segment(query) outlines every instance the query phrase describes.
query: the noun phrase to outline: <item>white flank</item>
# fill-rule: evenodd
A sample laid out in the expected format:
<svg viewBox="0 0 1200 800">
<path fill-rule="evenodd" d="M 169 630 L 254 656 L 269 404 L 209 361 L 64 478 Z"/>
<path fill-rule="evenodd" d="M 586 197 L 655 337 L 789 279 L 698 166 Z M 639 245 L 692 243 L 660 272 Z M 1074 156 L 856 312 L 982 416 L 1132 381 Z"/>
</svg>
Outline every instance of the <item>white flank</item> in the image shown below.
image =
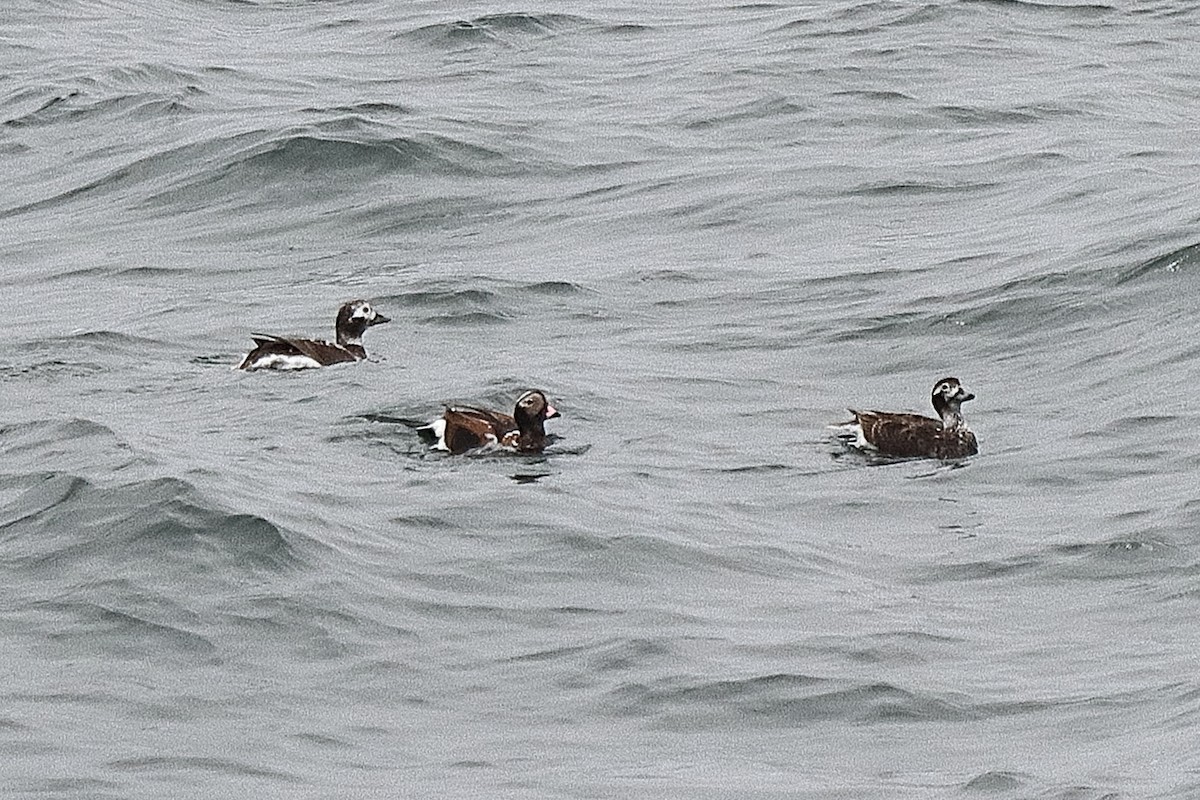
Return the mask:
<svg viewBox="0 0 1200 800">
<path fill-rule="evenodd" d="M 255 360 L 245 369 L 250 370 L 266 369 L 289 370 L 295 370 L 313 368 L 318 368 L 322 365 L 312 358 L 304 355 L 294 355 L 272 354 Z"/>
</svg>

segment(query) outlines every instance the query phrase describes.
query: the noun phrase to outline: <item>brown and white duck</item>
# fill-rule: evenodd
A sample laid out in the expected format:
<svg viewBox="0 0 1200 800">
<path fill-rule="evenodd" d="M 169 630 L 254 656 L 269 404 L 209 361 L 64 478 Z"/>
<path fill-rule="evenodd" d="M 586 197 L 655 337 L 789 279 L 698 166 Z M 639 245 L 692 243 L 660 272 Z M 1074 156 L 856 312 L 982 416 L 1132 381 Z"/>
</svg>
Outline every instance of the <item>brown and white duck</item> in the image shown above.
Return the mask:
<svg viewBox="0 0 1200 800">
<path fill-rule="evenodd" d="M 343 304 L 339 309 L 335 324 L 336 342 L 256 333 L 250 334 L 256 345 L 244 358 L 236 369 L 249 370 L 268 369 L 291 370 L 321 367 L 338 363 L 358 361 L 366 358 L 366 351 L 362 344 L 362 337 L 367 328 L 390 321 L 390 319 L 377 311 L 365 300 L 355 300 Z"/>
<path fill-rule="evenodd" d="M 492 446 L 520 453 L 541 453 L 546 445 L 545 420 L 561 416 L 540 390 L 528 390 L 517 399 L 512 416 L 496 411 L 469 406 L 457 406 L 447 407 L 442 417 L 417 429 L 422 438 L 433 445 L 434 449 L 445 450 L 453 454 L 459 454 L 478 448 Z"/>
<path fill-rule="evenodd" d="M 961 411 L 961 404 L 975 398 L 961 384 L 957 378 L 948 377 L 940 380 L 934 385 L 931 396 L 933 406 L 940 419 L 936 419 L 916 414 L 850 410 L 856 419 L 836 426 L 845 437 L 853 437 L 852 445 L 888 456 L 946 459 L 957 459 L 978 454 L 977 438 L 967 427 Z"/>
</svg>

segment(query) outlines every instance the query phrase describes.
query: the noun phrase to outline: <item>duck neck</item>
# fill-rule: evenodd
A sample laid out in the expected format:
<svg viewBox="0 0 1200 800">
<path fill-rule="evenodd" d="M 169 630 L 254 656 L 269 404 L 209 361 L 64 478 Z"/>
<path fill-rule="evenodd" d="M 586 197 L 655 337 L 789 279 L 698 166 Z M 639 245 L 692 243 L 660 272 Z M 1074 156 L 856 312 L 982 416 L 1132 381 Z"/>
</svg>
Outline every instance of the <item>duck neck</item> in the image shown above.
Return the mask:
<svg viewBox="0 0 1200 800">
<path fill-rule="evenodd" d="M 947 398 L 936 393 L 932 399 L 932 403 L 942 422 L 944 431 L 965 427 L 965 423 L 961 411 L 961 404 L 952 399 Z"/>
<path fill-rule="evenodd" d="M 335 328 L 337 343 L 343 347 L 356 346 L 362 348 L 362 338 L 369 325 L 365 319 L 339 315 Z"/>
<path fill-rule="evenodd" d="M 954 430 L 965 427 L 965 421 L 962 415 L 959 407 L 948 404 L 939 410 L 944 430 Z"/>
<path fill-rule="evenodd" d="M 524 450 L 541 450 L 545 445 L 546 436 L 543 421 L 539 418 L 530 419 L 523 414 L 517 414 L 516 420 L 519 433 L 518 440 L 518 448 Z"/>
<path fill-rule="evenodd" d="M 362 347 L 362 335 L 363 331 L 355 329 L 342 329 L 337 331 L 337 342 L 340 346 L 345 347 L 355 346 Z"/>
</svg>

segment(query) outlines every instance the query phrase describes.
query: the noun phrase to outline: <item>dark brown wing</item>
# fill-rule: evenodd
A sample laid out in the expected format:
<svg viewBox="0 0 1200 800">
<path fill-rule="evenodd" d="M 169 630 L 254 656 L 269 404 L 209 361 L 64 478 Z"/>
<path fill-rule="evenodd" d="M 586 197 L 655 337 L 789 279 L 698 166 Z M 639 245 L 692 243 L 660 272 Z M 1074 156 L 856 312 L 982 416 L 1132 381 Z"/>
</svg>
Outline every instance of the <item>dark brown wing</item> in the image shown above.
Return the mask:
<svg viewBox="0 0 1200 800">
<path fill-rule="evenodd" d="M 939 457 L 943 433 L 941 421 L 920 415 L 904 413 L 860 412 L 852 410 L 857 422 L 862 426 L 864 439 L 882 453 L 899 457 Z"/>
<path fill-rule="evenodd" d="M 515 420 L 511 416 L 495 411 L 467 406 L 447 407 L 443 417 L 445 422 L 444 441 L 450 452 L 457 454 L 492 443 L 499 443 L 508 432 L 516 430 Z"/>
<path fill-rule="evenodd" d="M 278 339 L 269 335 L 261 334 L 251 334 L 256 346 L 245 356 L 238 368 L 243 370 L 255 367 L 259 360 L 272 356 L 293 356 L 301 354 L 285 339 Z"/>
<path fill-rule="evenodd" d="M 307 356 L 322 365 L 356 361 L 365 356 L 365 351 L 360 354 L 350 349 L 328 342 L 255 333 L 251 335 L 257 346 L 246 357 L 241 366 L 243 369 L 262 357 L 273 355 L 294 356 Z"/>
</svg>

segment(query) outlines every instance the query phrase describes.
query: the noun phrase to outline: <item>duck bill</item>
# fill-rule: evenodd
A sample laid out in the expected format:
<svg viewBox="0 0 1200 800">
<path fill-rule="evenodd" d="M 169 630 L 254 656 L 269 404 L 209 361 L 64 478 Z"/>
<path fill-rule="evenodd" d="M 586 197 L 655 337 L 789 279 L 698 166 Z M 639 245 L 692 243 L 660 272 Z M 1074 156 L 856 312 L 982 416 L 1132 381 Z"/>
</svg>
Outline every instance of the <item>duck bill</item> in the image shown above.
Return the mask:
<svg viewBox="0 0 1200 800">
<path fill-rule="evenodd" d="M 389 323 L 391 319 L 377 312 L 374 318 L 371 320 L 370 325 L 376 325 L 380 324 Z"/>
<path fill-rule="evenodd" d="M 967 393 L 962 397 L 960 398 L 960 402 L 964 402 L 975 399 L 975 395 L 972 393 Z"/>
<path fill-rule="evenodd" d="M 560 413 L 556 408 L 549 404 L 547 404 L 546 409 L 545 418 L 550 419 L 560 417 Z"/>
</svg>

